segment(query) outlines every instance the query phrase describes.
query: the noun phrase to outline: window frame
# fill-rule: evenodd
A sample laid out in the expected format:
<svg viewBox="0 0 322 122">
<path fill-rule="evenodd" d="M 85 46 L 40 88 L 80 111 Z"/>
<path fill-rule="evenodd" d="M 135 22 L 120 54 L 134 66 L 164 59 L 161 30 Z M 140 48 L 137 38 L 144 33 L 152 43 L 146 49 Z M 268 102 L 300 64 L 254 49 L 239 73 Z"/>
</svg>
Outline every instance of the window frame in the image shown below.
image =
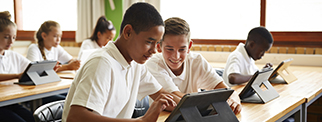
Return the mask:
<svg viewBox="0 0 322 122">
<path fill-rule="evenodd" d="M 272 34 L 274 39 L 274 46 L 296 47 L 322 47 L 322 32 L 287 32 L 289 31 L 277 32 L 271 31 Z M 17 25 L 18 29 L 17 34 L 17 39 L 15 40 L 22 40 L 22 41 L 26 40 L 30 41 L 30 40 L 34 41 L 34 37 L 35 31 L 25 31 L 21 29 L 22 27 L 22 9 L 21 0 L 14 0 L 15 18 L 15 22 Z M 224 45 L 237 45 L 241 42 L 245 42 L 247 40 L 232 40 L 226 39 L 228 40 L 222 39 L 193 39 L 191 40 L 196 44 L 203 44 Z M 260 17 L 260 25 L 265 27 L 266 13 L 266 0 L 261 0 Z M 75 31 L 63 31 L 62 40 L 62 42 L 76 42 L 75 39 Z"/>
</svg>

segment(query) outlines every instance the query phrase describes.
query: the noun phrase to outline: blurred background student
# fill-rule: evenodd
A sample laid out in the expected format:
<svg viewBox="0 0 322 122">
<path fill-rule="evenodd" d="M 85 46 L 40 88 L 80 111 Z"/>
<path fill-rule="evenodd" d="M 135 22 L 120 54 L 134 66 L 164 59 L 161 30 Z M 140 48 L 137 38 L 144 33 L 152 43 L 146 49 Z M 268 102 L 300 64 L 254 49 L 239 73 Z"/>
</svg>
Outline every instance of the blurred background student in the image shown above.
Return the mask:
<svg viewBox="0 0 322 122">
<path fill-rule="evenodd" d="M 28 58 L 31 62 L 32 61 L 55 60 L 60 62 L 62 64 L 60 68 L 59 67 L 57 71 L 71 70 L 77 70 L 80 66 L 80 61 L 75 59 L 59 45 L 61 41 L 62 32 L 58 23 L 54 21 L 45 21 L 36 33 L 36 39 L 38 44 L 31 44 L 28 49 L 27 56 L 27 60 Z"/>
<path fill-rule="evenodd" d="M 105 16 L 101 16 L 98 20 L 95 27 L 93 32 L 91 36 L 87 39 L 83 41 L 80 50 L 79 54 L 80 53 L 84 50 L 93 49 L 98 49 L 104 47 L 109 41 L 113 41 L 114 38 L 116 33 L 116 30 L 111 21 L 108 21 Z"/>
</svg>

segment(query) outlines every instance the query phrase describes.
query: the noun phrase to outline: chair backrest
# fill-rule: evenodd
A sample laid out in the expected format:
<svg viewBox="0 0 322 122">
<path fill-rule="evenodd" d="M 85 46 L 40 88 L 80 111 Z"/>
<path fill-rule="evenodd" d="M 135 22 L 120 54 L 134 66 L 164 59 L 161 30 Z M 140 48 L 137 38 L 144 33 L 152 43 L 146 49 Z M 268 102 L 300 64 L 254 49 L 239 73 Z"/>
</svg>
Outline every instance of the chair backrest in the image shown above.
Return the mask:
<svg viewBox="0 0 322 122">
<path fill-rule="evenodd" d="M 141 101 L 137 100 L 135 106 L 134 111 L 132 115 L 132 118 L 136 118 L 142 116 L 146 113 L 149 108 L 149 96 L 145 96 L 147 97 L 144 97 Z"/>
<path fill-rule="evenodd" d="M 65 100 L 61 100 L 59 101 L 51 102 L 41 106 L 35 110 L 34 114 L 33 115 L 35 119 L 36 122 L 61 122 L 63 110 Z"/>
</svg>

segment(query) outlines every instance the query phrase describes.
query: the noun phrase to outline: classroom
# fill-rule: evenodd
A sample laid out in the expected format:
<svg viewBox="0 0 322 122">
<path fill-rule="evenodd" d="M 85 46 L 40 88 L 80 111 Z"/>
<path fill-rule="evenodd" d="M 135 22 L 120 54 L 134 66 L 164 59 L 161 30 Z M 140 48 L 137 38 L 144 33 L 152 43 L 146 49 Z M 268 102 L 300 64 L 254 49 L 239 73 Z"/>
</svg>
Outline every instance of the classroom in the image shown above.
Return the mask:
<svg viewBox="0 0 322 122">
<path fill-rule="evenodd" d="M 101 75 L 104 70 L 99 61 L 92 62 L 100 56 L 111 55 L 116 53 L 103 54 L 102 49 L 116 49 L 128 63 L 124 64 L 116 55 L 116 60 L 126 73 L 123 79 L 142 77 L 150 78 L 154 81 L 147 85 L 156 84 L 153 88 L 142 91 L 147 92 L 153 90 L 153 94 L 143 93 L 138 84 L 135 94 L 124 92 L 125 96 L 129 96 L 128 101 L 113 101 L 129 108 L 134 108 L 134 113 L 124 110 L 105 110 L 105 107 L 114 105 L 109 102 L 98 112 L 94 105 L 84 107 L 80 101 L 77 105 L 85 108 L 92 113 L 103 114 L 109 118 L 121 118 L 137 120 L 156 117 L 153 121 L 161 122 L 166 121 L 179 121 L 182 117 L 184 121 L 196 121 L 199 116 L 189 120 L 181 109 L 168 105 L 152 117 L 148 117 L 153 111 L 147 111 L 149 107 L 155 107 L 157 103 L 165 99 L 169 102 L 174 101 L 178 107 L 183 107 L 183 98 L 189 96 L 193 99 L 195 90 L 189 91 L 186 87 L 184 93 L 178 80 L 187 77 L 193 80 L 194 73 L 204 74 L 196 70 L 190 74 L 185 69 L 190 62 L 185 61 L 196 55 L 200 55 L 206 66 L 212 66 L 207 72 L 216 72 L 215 80 L 219 76 L 221 80 L 215 88 L 198 88 L 198 92 L 210 91 L 219 88 L 219 84 L 223 84 L 228 91 L 233 91 L 225 100 L 230 107 L 236 102 L 235 110 L 224 110 L 230 112 L 233 117 L 229 121 L 252 122 L 322 122 L 322 9 L 322 0 L 229 0 L 225 1 L 207 0 L 68 0 L 0 0 L 0 12 L 8 11 L 11 16 L 10 21 L 14 24 L 15 35 L 11 38 L 15 41 L 7 49 L 6 45 L 0 45 L 0 113 L 6 113 L 7 106 L 22 107 L 27 110 L 34 121 L 58 120 L 62 121 L 71 120 L 66 118 L 72 107 L 66 109 L 64 105 L 76 104 L 75 96 L 78 90 L 83 88 L 78 83 L 85 79 L 90 79 L 96 75 L 105 80 Z M 140 49 L 125 47 L 135 43 L 121 42 L 122 39 L 138 39 L 125 34 L 130 27 L 139 36 L 134 26 L 124 25 L 126 14 L 135 3 L 146 3 L 153 6 L 162 18 L 162 39 L 158 40 L 155 34 L 147 44 L 154 44 L 152 54 L 144 54 L 144 61 L 135 57 L 139 53 Z M 188 45 L 178 49 L 178 53 L 172 54 L 181 57 L 183 52 L 187 52 L 180 66 L 183 70 L 177 75 L 173 68 L 182 60 L 165 59 L 170 50 L 175 50 L 174 46 L 162 46 L 168 43 L 165 37 L 174 38 L 168 33 L 167 24 L 171 19 L 185 22 L 188 29 Z M 235 65 L 229 66 L 234 63 L 232 55 L 239 51 L 241 46 L 248 57 L 243 63 L 249 60 L 251 64 L 241 71 Z M 260 40 L 270 40 L 266 49 L 258 46 L 267 43 L 255 41 L 250 36 L 251 31 L 257 28 L 267 30 L 268 34 Z M 27 71 L 33 62 L 44 62 L 37 68 L 42 70 L 42 74 L 37 71 L 39 76 L 51 76 L 46 79 L 35 79 Z M 222 121 L 228 121 L 221 113 L 222 108 L 216 108 L 212 102 L 212 115 L 206 115 Z M 21 56 L 19 60 L 14 60 L 12 64 L 6 64 L 6 55 L 9 51 Z M 242 92 L 248 92 L 256 96 L 259 102 L 249 101 L 241 95 L 250 96 Z M 30 77 L 32 85 L 24 85 L 19 83 L 23 76 Z M 158 67 L 157 56 L 161 57 L 161 62 L 165 64 L 165 71 Z M 52 30 L 59 41 L 49 43 Z M 111 66 L 108 72 L 117 77 L 123 76 L 112 73 L 117 66 Z M 161 83 L 164 79 L 173 81 L 170 86 Z M 114 96 L 106 96 L 120 100 L 125 99 L 117 97 L 117 93 L 110 91 Z M 171 72 L 169 78 L 159 75 L 166 71 Z M 9 68 L 18 67 L 19 72 L 5 71 Z M 108 115 L 110 111 L 120 111 L 121 115 Z M 104 88 L 93 86 L 94 91 L 98 92 Z M 90 99 L 93 91 L 83 91 L 88 93 L 87 99 Z M 232 97 L 237 97 L 238 101 L 228 102 Z M 243 82 L 231 81 L 247 77 Z M 202 114 L 198 121 L 207 121 Z M 200 108 L 200 103 L 195 103 L 193 107 Z M 50 113 L 48 109 L 55 109 L 54 115 Z M 0 24 L 0 37 L 4 29 Z M 137 73 L 138 70 L 146 72 L 147 76 L 142 73 Z M 19 119 L 3 119 L 7 121 L 14 121 Z M 131 118 L 125 117 L 128 113 L 132 114 Z M 124 54 L 124 51 L 128 51 L 134 54 Z M 114 56 L 106 56 L 108 61 Z M 98 69 L 90 68 L 90 64 L 93 68 L 96 64 Z M 9 76 L 11 72 L 19 75 Z M 256 54 L 257 50 L 261 50 L 260 54 Z M 51 58 L 52 54 L 59 58 Z M 117 87 L 121 87 L 124 83 L 120 83 Z M 138 98 L 132 102 L 132 97 Z M 190 110 L 190 116 L 195 115 Z M 189 50 L 180 50 L 185 47 Z M 207 86 L 198 84 L 198 87 Z M 132 74 L 142 75 L 136 77 Z M 125 87 L 130 83 L 125 82 Z M 263 30 L 257 33 L 263 34 Z M 86 74 L 86 71 L 94 74 Z M 136 81 L 130 85 L 136 85 Z M 148 116 L 145 112 L 151 112 Z M 202 63 L 197 67 L 204 66 Z M 249 73 L 243 74 L 244 70 Z M 257 46 L 252 48 L 251 44 Z M 239 74 L 243 76 L 236 78 Z M 173 66 L 167 63 L 172 62 Z M 273 81 L 276 75 L 277 80 Z M 177 93 L 176 89 L 182 92 Z M 142 47 L 142 51 L 146 48 Z"/>
</svg>

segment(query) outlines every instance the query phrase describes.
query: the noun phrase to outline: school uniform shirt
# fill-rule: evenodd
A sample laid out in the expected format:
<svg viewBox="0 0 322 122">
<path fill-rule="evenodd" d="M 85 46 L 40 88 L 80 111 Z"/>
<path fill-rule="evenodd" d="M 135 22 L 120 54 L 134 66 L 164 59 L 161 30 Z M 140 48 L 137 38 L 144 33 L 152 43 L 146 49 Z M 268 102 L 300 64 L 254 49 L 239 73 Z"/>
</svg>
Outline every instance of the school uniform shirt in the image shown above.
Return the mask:
<svg viewBox="0 0 322 122">
<path fill-rule="evenodd" d="M 99 49 L 93 53 L 77 73 L 77 74 L 71 86 L 66 99 L 63 114 L 63 121 L 66 121 L 67 116 L 69 112 L 71 105 L 77 105 L 85 107 L 100 115 L 113 118 L 131 118 L 135 107 L 136 99 L 142 99 L 146 96 L 158 92 L 162 87 L 156 80 L 147 70 L 145 66 L 137 63 L 133 60 L 129 65 L 115 45 L 114 42 L 109 42 L 106 47 Z"/>
<path fill-rule="evenodd" d="M 18 53 L 9 50 L 5 50 L 4 55 L 0 55 L 0 73 L 3 74 L 11 74 L 22 73 L 26 68 L 29 65 L 30 61 L 23 56 Z"/>
<path fill-rule="evenodd" d="M 68 63 L 73 57 L 67 52 L 59 45 L 56 47 L 52 47 L 50 51 L 45 48 L 44 50 L 47 60 L 53 60 L 58 61 L 63 64 Z M 40 51 L 37 44 L 31 44 L 28 49 L 27 56 L 25 57 L 31 61 L 42 61 L 44 60 Z"/>
<path fill-rule="evenodd" d="M 79 55 L 80 57 L 80 53 L 84 50 L 94 49 L 98 49 L 101 48 L 97 43 L 96 41 L 89 39 L 87 39 L 83 41 L 80 49 L 78 57 Z"/>
<path fill-rule="evenodd" d="M 242 43 L 239 43 L 239 44 L 235 50 L 228 56 L 225 68 L 223 75 L 224 82 L 229 86 L 231 87 L 236 85 L 238 84 L 230 84 L 228 78 L 229 74 L 234 73 L 238 73 L 244 75 L 253 75 L 258 69 L 259 68 L 255 65 L 255 61 L 249 56 L 248 55 L 244 46 L 246 45 Z"/>
<path fill-rule="evenodd" d="M 157 80 L 162 86 L 165 89 L 169 92 L 179 91 L 183 93 L 199 92 L 198 91 L 198 89 L 214 89 L 219 83 L 223 81 L 223 79 L 218 75 L 213 67 L 203 58 L 201 54 L 190 52 L 187 56 L 183 64 L 183 72 L 178 76 L 175 75 L 167 65 L 163 58 L 162 53 L 156 54 L 155 55 L 151 57 L 151 59 L 146 62 L 146 65 L 151 73 Z"/>
</svg>

